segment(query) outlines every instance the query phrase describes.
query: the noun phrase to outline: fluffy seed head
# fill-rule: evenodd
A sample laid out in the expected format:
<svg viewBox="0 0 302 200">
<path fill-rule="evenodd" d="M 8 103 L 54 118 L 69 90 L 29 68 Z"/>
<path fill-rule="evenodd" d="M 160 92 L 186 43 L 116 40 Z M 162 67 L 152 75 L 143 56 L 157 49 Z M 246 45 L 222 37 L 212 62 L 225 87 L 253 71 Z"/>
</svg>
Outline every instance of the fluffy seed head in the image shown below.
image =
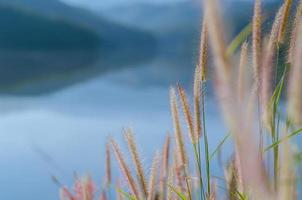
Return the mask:
<svg viewBox="0 0 302 200">
<path fill-rule="evenodd" d="M 255 0 L 254 9 L 253 19 L 252 24 L 253 25 L 252 30 L 252 43 L 253 61 L 254 79 L 256 87 L 257 89 L 259 86 L 259 76 L 261 57 L 261 5 L 260 0 Z"/>
<path fill-rule="evenodd" d="M 302 0 L 300 0 L 297 8 L 294 20 L 292 27 L 290 41 L 288 55 L 288 63 L 290 63 L 292 64 L 294 60 L 294 54 L 296 43 L 298 28 L 297 28 L 300 17 L 301 19 L 302 13 Z"/>
<path fill-rule="evenodd" d="M 289 81 L 288 94 L 288 115 L 291 121 L 296 125 L 302 125 L 302 92 L 301 88 L 302 82 L 302 18 L 300 18 L 298 23 L 297 26 L 297 36 L 295 48 L 294 55 L 295 58 L 291 69 Z"/>
<path fill-rule="evenodd" d="M 278 43 L 282 43 L 284 39 L 284 35 L 286 31 L 286 27 L 289 13 L 290 8 L 292 1 L 293 0 L 285 0 L 285 2 L 283 4 L 284 8 L 282 13 L 281 15 L 280 26 L 278 36 Z"/>
<path fill-rule="evenodd" d="M 125 179 L 132 194 L 133 196 L 134 194 L 135 198 L 138 198 L 138 193 L 136 187 L 136 185 L 132 176 L 131 175 L 130 171 L 124 160 L 122 155 L 117 144 L 112 140 L 110 141 L 112 148 L 113 152 L 117 161 L 119 165 L 120 170 L 122 173 Z"/>
<path fill-rule="evenodd" d="M 148 191 L 148 196 L 147 200 L 153 200 L 155 195 L 156 195 L 155 186 L 157 170 L 159 162 L 159 157 L 160 159 L 159 153 L 157 152 L 154 157 L 152 163 L 150 174 L 149 180 Z"/>
<path fill-rule="evenodd" d="M 134 141 L 133 135 L 130 129 L 126 129 L 128 130 L 125 130 L 124 136 L 127 143 L 128 147 L 132 160 L 136 173 L 140 188 L 142 194 L 140 195 L 144 198 L 148 197 L 147 196 L 147 188 L 146 184 L 145 177 L 142 166 L 141 161 L 139 157 L 136 145 Z"/>
<path fill-rule="evenodd" d="M 190 109 L 188 103 L 186 95 L 184 90 L 179 84 L 178 87 L 177 87 L 180 100 L 183 113 L 188 129 L 188 134 L 191 141 L 191 143 L 196 144 L 197 140 L 195 134 L 193 126 L 193 121 Z"/>
<path fill-rule="evenodd" d="M 204 16 L 203 22 L 201 34 L 200 41 L 200 50 L 199 63 L 198 65 L 200 69 L 199 71 L 201 76 L 201 80 L 204 81 L 206 80 L 206 72 L 207 48 L 207 30 L 205 17 Z"/>
<path fill-rule="evenodd" d="M 238 74 L 238 92 L 238 100 L 241 104 L 242 103 L 246 89 L 245 86 L 245 75 L 247 60 L 247 55 L 248 43 L 246 42 L 245 41 L 242 45 L 241 49 L 240 60 Z"/>
<path fill-rule="evenodd" d="M 110 144 L 108 143 L 106 144 L 105 163 L 105 185 L 108 186 L 111 184 L 111 165 L 110 150 Z"/>
<path fill-rule="evenodd" d="M 275 18 L 275 20 L 272 27 L 268 44 L 266 49 L 262 67 L 261 88 L 261 101 L 263 112 L 262 119 L 265 127 L 267 127 L 270 131 L 270 129 L 272 122 L 272 111 L 270 103 L 270 99 L 272 95 L 272 78 L 274 59 L 277 44 L 278 36 L 278 32 L 280 27 L 281 17 L 283 12 L 284 6 L 282 6 L 279 10 Z"/>
<path fill-rule="evenodd" d="M 170 90 L 170 102 L 171 112 L 173 124 L 175 141 L 176 145 L 177 155 L 179 159 L 180 163 L 180 164 L 185 166 L 187 162 L 184 146 L 183 137 L 181 132 L 177 106 L 175 90 L 172 87 Z"/>
</svg>

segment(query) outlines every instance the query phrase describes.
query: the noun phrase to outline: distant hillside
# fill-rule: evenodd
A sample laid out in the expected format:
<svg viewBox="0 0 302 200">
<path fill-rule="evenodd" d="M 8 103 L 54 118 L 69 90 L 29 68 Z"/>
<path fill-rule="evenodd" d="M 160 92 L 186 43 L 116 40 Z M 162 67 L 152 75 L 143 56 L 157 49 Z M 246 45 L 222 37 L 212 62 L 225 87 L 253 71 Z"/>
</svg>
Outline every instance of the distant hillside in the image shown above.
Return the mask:
<svg viewBox="0 0 302 200">
<path fill-rule="evenodd" d="M 105 16 L 117 22 L 151 31 L 161 40 L 165 51 L 178 56 L 193 57 L 192 52 L 198 48 L 199 32 L 200 32 L 202 17 L 202 7 L 199 1 L 189 1 L 187 2 L 183 2 L 160 5 L 148 3 L 127 4 L 108 9 L 102 10 Z M 222 8 L 223 18 L 227 20 L 226 23 L 232 25 L 227 27 L 230 34 L 229 37 L 233 36 L 237 33 L 250 22 L 252 16 L 253 2 L 249 1 L 240 1 L 230 0 L 228 1 L 224 1 Z M 276 1 L 266 1 L 263 6 L 267 14 L 271 13 L 276 9 L 279 4 L 280 0 Z"/>
<path fill-rule="evenodd" d="M 195 63 L 198 61 L 200 32 L 202 21 L 202 8 L 199 1 L 190 1 L 166 4 L 158 5 L 160 4 L 148 3 L 126 4 L 103 10 L 97 12 L 103 13 L 106 17 L 123 24 L 130 26 L 147 30 L 153 33 L 159 39 L 159 48 L 162 56 L 161 58 L 169 69 L 165 69 L 170 76 L 164 79 L 167 84 L 181 80 L 185 83 L 191 83 L 191 75 L 194 71 Z M 227 20 L 225 24 L 227 26 L 224 35 L 229 42 L 244 26 L 251 22 L 253 9 L 253 2 L 240 0 L 222 0 L 223 5 L 220 5 L 222 10 L 223 20 Z M 263 1 L 265 13 L 271 19 L 276 8 L 280 4 L 281 0 L 276 1 Z M 263 27 L 263 31 L 268 30 L 271 24 L 271 20 L 267 20 Z M 154 67 L 154 75 L 159 68 Z M 154 80 L 158 80 L 158 76 L 154 76 Z"/>
<path fill-rule="evenodd" d="M 109 46 L 129 47 L 129 49 L 135 49 L 140 48 L 146 43 L 150 44 L 154 44 L 154 38 L 149 34 L 147 32 L 136 29 L 131 28 L 126 25 L 122 25 L 118 23 L 115 23 L 110 20 L 107 20 L 102 17 L 98 16 L 87 10 L 75 7 L 70 6 L 63 3 L 58 0 L 0 0 L 0 5 L 9 5 L 15 7 L 24 9 L 53 19 L 57 19 L 76 24 L 80 26 L 85 27 L 94 31 L 104 37 L 107 44 Z"/>
<path fill-rule="evenodd" d="M 156 51 L 156 40 L 150 33 L 111 22 L 94 15 L 87 11 L 77 8 L 70 7 L 56 0 L 0 0 L 0 23 L 1 27 L 0 36 L 0 93 L 19 94 L 38 94 L 53 91 L 91 78 L 105 72 L 116 70 L 130 66 L 134 67 L 139 63 L 152 58 Z"/>
<path fill-rule="evenodd" d="M 0 49 L 19 50 L 59 50 L 94 49 L 99 48 L 101 41 L 100 37 L 94 32 L 73 24 L 64 21 L 59 19 L 51 19 L 32 13 L 13 8 L 0 6 L 0 22 L 1 26 L 0 37 Z"/>
</svg>

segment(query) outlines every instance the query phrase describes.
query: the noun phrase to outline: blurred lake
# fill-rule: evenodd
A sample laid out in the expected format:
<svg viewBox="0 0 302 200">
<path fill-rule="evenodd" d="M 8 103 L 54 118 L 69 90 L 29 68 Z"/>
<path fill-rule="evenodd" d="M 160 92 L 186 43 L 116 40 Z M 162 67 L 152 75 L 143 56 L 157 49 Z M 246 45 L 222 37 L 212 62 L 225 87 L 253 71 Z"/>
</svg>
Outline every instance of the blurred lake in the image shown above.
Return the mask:
<svg viewBox="0 0 302 200">
<path fill-rule="evenodd" d="M 168 89 L 156 86 L 147 88 L 135 88 L 123 83 L 124 78 L 129 76 L 130 70 L 126 70 L 121 72 L 99 77 L 54 93 L 37 97 L 12 97 L 2 96 L 0 102 L 2 112 L 0 116 L 0 130 L 1 134 L 0 141 L 1 148 L 0 152 L 1 174 L 0 178 L 1 186 L 0 199 L 17 199 L 21 198 L 36 200 L 44 199 L 46 200 L 57 199 L 58 193 L 58 188 L 51 180 L 51 175 L 56 176 L 62 183 L 71 185 L 74 172 L 92 174 L 95 180 L 100 184 L 101 176 L 104 169 L 103 160 L 105 141 L 109 135 L 121 142 L 123 128 L 128 127 L 133 128 L 140 149 L 142 153 L 146 169 L 148 169 L 149 158 L 155 150 L 162 146 L 165 133 L 172 129 L 168 107 Z M 223 136 L 222 127 L 217 126 L 217 117 L 212 110 L 216 108 L 210 98 L 208 104 L 209 113 L 214 113 L 208 115 L 208 127 L 212 132 L 210 144 L 214 147 Z"/>
<path fill-rule="evenodd" d="M 144 165 L 147 170 L 150 155 L 163 145 L 164 134 L 172 130 L 169 109 L 168 90 L 170 85 L 179 81 L 190 91 L 194 66 L 198 57 L 198 44 L 201 21 L 201 6 L 194 1 L 160 4 L 143 3 L 123 4 L 104 8 L 94 7 L 89 10 L 54 0 L 0 0 L 0 143 L 0 199 L 10 199 L 51 200 L 58 199 L 58 187 L 51 181 L 51 176 L 57 177 L 62 184 L 71 186 L 74 172 L 81 174 L 90 173 L 99 185 L 104 168 L 103 161 L 104 145 L 108 137 L 114 137 L 122 144 L 122 129 L 128 127 L 132 127 L 144 160 Z M 214 149 L 225 134 L 214 99 L 209 92 L 206 105 L 210 147 Z M 230 30 L 230 36 L 245 26 L 250 19 L 252 7 L 250 2 L 246 1 L 239 4 L 227 4 L 226 9 L 232 7 L 231 21 L 241 16 L 240 21 L 233 22 L 234 30 Z M 273 8 L 269 3 L 268 7 Z"/>
</svg>

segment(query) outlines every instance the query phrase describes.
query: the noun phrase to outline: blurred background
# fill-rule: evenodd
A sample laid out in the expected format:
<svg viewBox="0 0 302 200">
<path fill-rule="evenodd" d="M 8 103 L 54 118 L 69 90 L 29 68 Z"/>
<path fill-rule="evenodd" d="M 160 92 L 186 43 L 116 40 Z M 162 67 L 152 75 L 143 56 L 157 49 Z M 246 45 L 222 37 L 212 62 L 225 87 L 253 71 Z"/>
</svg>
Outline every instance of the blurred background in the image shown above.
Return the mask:
<svg viewBox="0 0 302 200">
<path fill-rule="evenodd" d="M 171 129 L 168 100 L 168 89 L 170 85 L 180 81 L 189 91 L 191 87 L 193 70 L 198 58 L 199 35 L 202 19 L 201 4 L 200 0 L 0 0 L 0 199 L 53 200 L 58 198 L 58 187 L 50 178 L 55 175 L 62 184 L 71 185 L 74 172 L 91 174 L 100 185 L 103 168 L 104 145 L 108 136 L 121 139 L 121 132 L 124 127 L 132 127 L 148 167 L 148 156 L 163 143 L 164 134 Z M 225 35 L 228 40 L 250 22 L 254 2 L 247 0 L 223 0 L 221 13 L 228 22 L 228 31 Z M 223 126 L 216 126 L 221 121 L 215 113 L 216 107 L 210 93 L 207 102 L 209 128 L 212 133 L 210 137 L 210 146 L 215 146 L 223 136 Z M 273 13 L 281 1 L 272 1 L 266 0 L 264 5 L 267 14 Z"/>
</svg>

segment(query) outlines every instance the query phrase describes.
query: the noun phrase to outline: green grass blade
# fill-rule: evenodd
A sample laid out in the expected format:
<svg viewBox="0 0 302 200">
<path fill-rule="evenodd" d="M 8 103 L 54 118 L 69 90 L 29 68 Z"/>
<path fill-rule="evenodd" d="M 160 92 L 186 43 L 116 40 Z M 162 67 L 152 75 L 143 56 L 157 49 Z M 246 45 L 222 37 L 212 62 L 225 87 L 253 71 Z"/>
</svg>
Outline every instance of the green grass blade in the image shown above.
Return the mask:
<svg viewBox="0 0 302 200">
<path fill-rule="evenodd" d="M 212 153 L 209 159 L 212 160 L 212 159 L 219 150 L 221 147 L 226 141 L 230 136 L 229 132 L 221 141 L 217 146 L 213 152 Z"/>
<path fill-rule="evenodd" d="M 130 200 L 136 200 L 136 198 L 135 197 L 131 195 L 126 192 L 125 192 L 122 190 L 118 188 L 115 190 L 127 199 Z"/>
<path fill-rule="evenodd" d="M 209 152 L 208 141 L 206 125 L 206 120 L 205 103 L 205 98 L 206 86 L 206 82 L 203 82 L 202 85 L 202 91 L 203 89 L 202 96 L 202 119 L 204 139 L 204 149 L 205 153 L 206 167 L 207 187 L 207 194 L 210 195 L 211 193 L 210 173 L 210 163 Z"/>
<path fill-rule="evenodd" d="M 188 200 L 186 198 L 182 193 L 172 186 L 168 184 L 168 186 L 179 198 L 183 200 Z"/>
<path fill-rule="evenodd" d="M 228 56 L 233 55 L 234 53 L 239 47 L 246 39 L 251 33 L 252 29 L 252 23 L 250 23 L 244 27 L 231 42 L 227 48 L 227 52 L 226 52 Z"/>
<path fill-rule="evenodd" d="M 195 159 L 197 164 L 199 176 L 200 187 L 201 191 L 202 194 L 204 199 L 205 199 L 205 195 L 203 183 L 202 174 L 201 167 L 201 163 L 199 159 L 201 159 L 198 156 L 197 148 L 195 144 L 193 144 L 194 152 Z"/>
<path fill-rule="evenodd" d="M 299 129 L 298 129 L 294 131 L 288 135 L 284 137 L 283 138 L 278 140 L 266 148 L 264 149 L 264 153 L 265 152 L 275 147 L 281 143 L 282 142 L 288 139 L 289 139 L 294 136 L 302 132 L 302 128 L 301 128 Z"/>
<path fill-rule="evenodd" d="M 238 200 L 247 200 L 247 196 L 246 195 L 241 193 L 242 192 L 236 191 L 237 196 L 236 194 L 237 198 L 238 196 Z"/>
</svg>

